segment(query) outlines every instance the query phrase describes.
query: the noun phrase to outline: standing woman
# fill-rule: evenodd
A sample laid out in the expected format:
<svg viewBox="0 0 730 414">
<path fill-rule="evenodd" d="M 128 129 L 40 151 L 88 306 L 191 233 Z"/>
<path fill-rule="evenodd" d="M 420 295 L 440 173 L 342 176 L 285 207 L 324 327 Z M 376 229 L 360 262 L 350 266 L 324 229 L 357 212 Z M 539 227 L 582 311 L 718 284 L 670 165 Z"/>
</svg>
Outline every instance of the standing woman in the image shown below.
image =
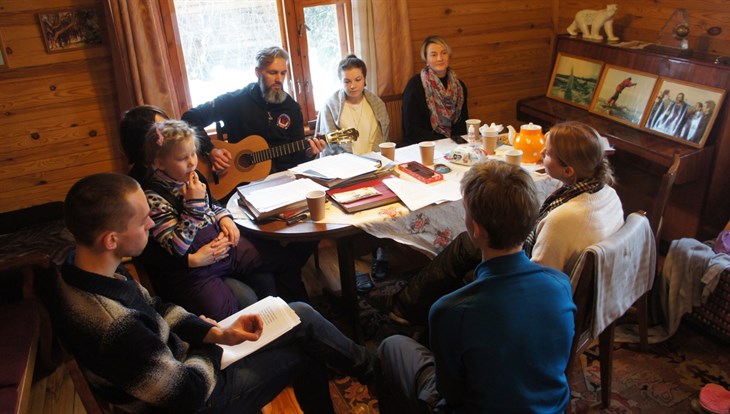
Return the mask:
<svg viewBox="0 0 730 414">
<path fill-rule="evenodd" d="M 316 133 L 326 134 L 339 129 L 355 128 L 360 136 L 355 142 L 339 146 L 335 144 L 331 145 L 328 152 L 335 153 L 346 151 L 357 155 L 373 151 L 379 151 L 379 144 L 388 140 L 388 135 L 390 120 L 384 102 L 377 96 L 366 89 L 366 82 L 367 68 L 365 62 L 354 55 L 348 55 L 338 63 L 338 75 L 342 83 L 342 88 L 327 100 L 323 109 L 319 111 L 318 117 L 315 129 Z"/>
<path fill-rule="evenodd" d="M 413 144 L 423 141 L 440 139 L 467 133 L 465 121 L 469 118 L 467 106 L 467 90 L 466 86 L 449 67 L 451 49 L 444 39 L 439 36 L 431 35 L 423 41 L 420 54 L 426 65 L 419 74 L 414 76 L 407 84 L 403 94 L 403 124 L 406 144 Z"/>
</svg>

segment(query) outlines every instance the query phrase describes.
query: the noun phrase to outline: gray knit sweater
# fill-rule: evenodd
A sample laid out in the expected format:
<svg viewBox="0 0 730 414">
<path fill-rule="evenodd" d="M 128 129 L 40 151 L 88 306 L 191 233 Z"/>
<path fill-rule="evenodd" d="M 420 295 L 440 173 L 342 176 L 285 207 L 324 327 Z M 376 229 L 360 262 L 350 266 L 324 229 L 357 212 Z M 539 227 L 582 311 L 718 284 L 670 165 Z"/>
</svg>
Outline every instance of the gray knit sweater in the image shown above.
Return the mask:
<svg viewBox="0 0 730 414">
<path fill-rule="evenodd" d="M 57 309 L 52 313 L 63 342 L 76 358 L 94 388 L 109 401 L 135 412 L 149 411 L 152 406 L 157 411 L 181 413 L 192 412 L 203 407 L 213 391 L 220 368 L 221 347 L 201 342 L 212 326 L 177 305 L 165 303 L 153 297 L 135 281 L 128 278 L 122 269 L 113 279 L 84 271 L 67 262 L 62 269 L 62 277 L 56 282 Z"/>
</svg>

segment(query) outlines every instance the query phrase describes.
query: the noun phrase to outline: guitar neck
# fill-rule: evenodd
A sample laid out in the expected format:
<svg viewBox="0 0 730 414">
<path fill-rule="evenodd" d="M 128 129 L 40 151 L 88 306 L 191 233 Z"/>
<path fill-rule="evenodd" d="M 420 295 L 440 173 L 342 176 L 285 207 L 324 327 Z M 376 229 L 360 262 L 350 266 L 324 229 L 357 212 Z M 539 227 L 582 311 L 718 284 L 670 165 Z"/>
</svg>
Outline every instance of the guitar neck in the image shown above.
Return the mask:
<svg viewBox="0 0 730 414">
<path fill-rule="evenodd" d="M 306 150 L 309 146 L 308 140 L 307 139 L 280 145 L 263 150 L 257 151 L 252 153 L 251 156 L 254 163 L 258 163 L 270 160 L 296 152 Z"/>
</svg>

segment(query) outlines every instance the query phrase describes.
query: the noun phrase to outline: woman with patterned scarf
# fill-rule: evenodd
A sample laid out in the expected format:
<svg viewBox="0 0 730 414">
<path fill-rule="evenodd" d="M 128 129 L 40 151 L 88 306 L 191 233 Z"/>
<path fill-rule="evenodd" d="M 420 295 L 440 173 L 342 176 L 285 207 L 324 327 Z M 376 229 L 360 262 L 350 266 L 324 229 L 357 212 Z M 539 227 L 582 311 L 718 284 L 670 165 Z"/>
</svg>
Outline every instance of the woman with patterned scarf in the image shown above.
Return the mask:
<svg viewBox="0 0 730 414">
<path fill-rule="evenodd" d="M 525 250 L 534 262 L 561 270 L 569 274 L 582 251 L 587 247 L 608 237 L 623 225 L 623 212 L 621 202 L 615 190 L 610 186 L 613 182 L 612 170 L 600 142 L 598 133 L 591 126 L 578 122 L 565 122 L 554 126 L 547 135 L 545 147 L 543 151 L 545 169 L 550 176 L 561 181 L 565 184 L 549 196 L 542 205 L 537 223 L 524 245 Z"/>
<path fill-rule="evenodd" d="M 448 66 L 452 52 L 450 47 L 442 37 L 432 35 L 425 39 L 420 50 L 421 57 L 426 64 L 419 74 L 410 79 L 403 93 L 403 117 L 404 139 L 407 144 L 413 144 L 423 141 L 439 139 L 467 134 L 465 121 L 469 118 L 467 104 L 467 87 Z"/>
<path fill-rule="evenodd" d="M 543 163 L 548 174 L 565 184 L 549 196 L 542 205 L 536 225 L 523 246 L 533 262 L 554 268 L 570 274 L 575 263 L 585 248 L 606 238 L 619 229 L 624 223 L 622 204 L 615 190 L 610 186 L 613 182 L 612 170 L 606 157 L 597 132 L 590 126 L 577 122 L 566 122 L 553 126 L 547 135 Z M 472 280 L 473 275 L 465 276 L 481 262 L 480 251 L 469 238 L 467 233 L 463 231 L 441 253 L 409 280 L 408 284 L 389 301 L 391 305 L 391 318 L 400 323 L 427 324 L 429 308 L 439 297 L 463 286 L 465 282 Z"/>
</svg>

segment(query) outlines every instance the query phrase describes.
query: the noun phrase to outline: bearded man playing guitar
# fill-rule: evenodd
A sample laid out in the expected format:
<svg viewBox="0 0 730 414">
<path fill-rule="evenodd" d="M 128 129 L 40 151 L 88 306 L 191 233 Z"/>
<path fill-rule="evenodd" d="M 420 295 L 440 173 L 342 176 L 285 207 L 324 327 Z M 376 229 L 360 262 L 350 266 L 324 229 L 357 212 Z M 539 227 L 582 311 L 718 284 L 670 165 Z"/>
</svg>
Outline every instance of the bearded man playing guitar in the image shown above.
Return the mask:
<svg viewBox="0 0 730 414">
<path fill-rule="evenodd" d="M 305 140 L 301 107 L 283 88 L 288 71 L 289 54 L 279 47 L 269 47 L 259 51 L 256 56 L 257 65 L 255 69 L 258 80 L 241 89 L 224 94 L 211 101 L 193 108 L 185 113 L 182 119 L 197 129 L 201 144 L 201 153 L 208 156 L 214 171 L 220 173 L 231 167 L 233 156 L 227 148 L 214 148 L 213 144 L 203 129 L 214 122 L 223 121 L 224 127 L 218 129 L 217 133 L 226 132 L 229 143 L 236 143 L 251 135 L 258 135 L 264 138 L 269 147 L 293 144 L 272 158 L 271 172 L 286 170 L 312 158 L 321 152 L 326 146 L 325 141 L 317 138 Z"/>
</svg>

